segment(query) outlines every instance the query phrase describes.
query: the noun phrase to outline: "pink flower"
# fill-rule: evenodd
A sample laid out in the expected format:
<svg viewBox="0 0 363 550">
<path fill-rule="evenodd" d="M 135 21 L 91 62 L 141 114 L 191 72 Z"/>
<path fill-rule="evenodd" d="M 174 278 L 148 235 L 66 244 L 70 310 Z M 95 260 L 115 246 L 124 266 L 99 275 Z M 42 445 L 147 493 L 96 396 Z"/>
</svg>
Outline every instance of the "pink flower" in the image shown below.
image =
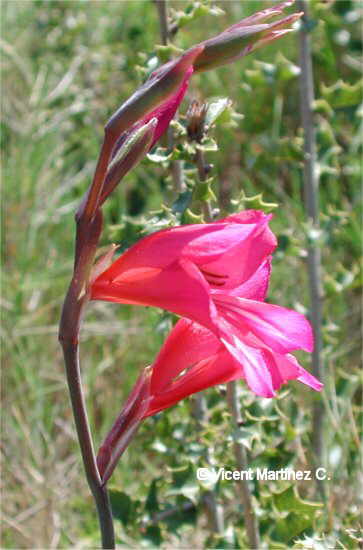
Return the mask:
<svg viewBox="0 0 363 550">
<path fill-rule="evenodd" d="M 227 383 L 233 380 L 244 379 L 252 390 L 258 395 L 264 397 L 273 397 L 282 384 L 290 380 L 296 379 L 320 392 L 322 384 L 314 377 L 300 366 L 295 357 L 289 354 L 279 354 L 263 345 L 252 347 L 240 341 L 236 344 L 244 346 L 244 355 L 237 356 L 229 351 L 212 332 L 189 320 L 181 319 L 175 326 L 169 335 L 152 367 L 149 406 L 142 416 L 145 418 L 173 405 L 188 396 L 212 386 Z"/>
<path fill-rule="evenodd" d="M 224 297 L 226 301 L 230 303 L 226 296 L 231 298 L 234 305 L 236 297 L 243 301 L 242 314 L 247 315 L 252 311 L 262 314 L 262 319 L 249 319 L 251 326 L 255 323 L 254 331 L 232 324 L 222 328 L 223 336 L 219 338 L 216 334 L 197 323 L 185 318 L 178 321 L 170 333 L 152 366 L 143 370 L 127 402 L 101 447 L 98 456 L 98 464 L 102 478 L 105 482 L 110 476 L 118 460 L 143 418 L 153 415 L 175 404 L 186 397 L 212 386 L 229 382 L 233 380 L 244 379 L 252 391 L 263 397 L 272 397 L 282 384 L 294 378 L 320 392 L 322 385 L 318 380 L 300 366 L 295 357 L 288 353 L 284 353 L 282 349 L 291 347 L 289 331 L 287 331 L 287 344 L 280 325 L 284 322 L 288 325 L 290 319 L 298 320 L 303 331 L 309 331 L 308 324 L 304 318 L 284 308 L 261 303 L 265 299 L 270 273 L 270 258 L 267 258 L 249 279 L 239 286 L 229 289 Z M 277 335 L 279 351 L 275 350 L 274 339 Z M 255 336 L 255 332 L 261 331 L 261 339 Z M 223 324 L 229 321 L 223 318 Z M 220 297 L 223 291 L 218 290 Z"/>
<path fill-rule="evenodd" d="M 300 313 L 264 302 L 267 290 L 270 272 L 270 256 L 276 245 L 276 240 L 268 225 L 270 217 L 262 212 L 250 210 L 242 212 L 214 223 L 176 227 L 158 232 L 144 238 L 127 251 L 93 281 L 91 288 L 91 298 L 110 301 L 160 307 L 187 318 L 208 330 L 225 352 L 244 368 L 242 375 L 254 393 L 271 398 L 280 384 L 278 374 L 280 368 L 285 373 L 289 370 L 298 378 L 298 368 L 288 354 L 297 349 L 312 351 L 313 339 L 310 324 Z"/>
<path fill-rule="evenodd" d="M 259 211 L 250 210 L 213 223 L 180 226 L 156 232 L 140 240 L 117 259 L 111 266 L 98 276 L 91 286 L 91 298 L 123 303 L 160 307 L 191 319 L 219 334 L 217 305 L 222 310 L 224 306 L 219 290 L 228 295 L 238 291 L 239 286 L 246 282 L 275 248 L 277 240 L 267 225 L 270 217 Z"/>
</svg>

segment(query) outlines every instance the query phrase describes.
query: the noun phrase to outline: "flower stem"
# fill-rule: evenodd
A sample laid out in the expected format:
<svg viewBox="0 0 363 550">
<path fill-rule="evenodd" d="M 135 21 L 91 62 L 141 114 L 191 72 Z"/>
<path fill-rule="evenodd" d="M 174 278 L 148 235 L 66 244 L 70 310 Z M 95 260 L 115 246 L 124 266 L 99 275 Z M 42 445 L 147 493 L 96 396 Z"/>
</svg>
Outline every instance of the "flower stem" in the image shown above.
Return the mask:
<svg viewBox="0 0 363 550">
<path fill-rule="evenodd" d="M 59 339 L 63 349 L 67 379 L 75 423 L 85 471 L 88 483 L 96 504 L 102 539 L 102 548 L 107 549 L 115 549 L 115 541 L 112 514 L 110 503 L 106 487 L 103 486 L 97 466 L 86 408 L 81 379 L 79 360 L 79 348 L 78 341 L 83 312 L 89 298 L 87 292 L 87 283 L 89 274 L 94 258 L 102 226 L 102 216 L 99 210 L 89 218 L 85 212 L 77 221 L 77 235 L 74 273 L 63 306 L 59 332 Z"/>
<path fill-rule="evenodd" d="M 316 168 L 316 144 L 313 114 L 314 89 L 309 31 L 305 28 L 308 16 L 307 1 L 299 0 L 299 9 L 304 11 L 303 24 L 299 34 L 300 46 L 299 50 L 301 71 L 300 78 L 300 105 L 302 124 L 304 131 L 304 197 L 307 216 L 313 229 L 319 231 L 319 183 Z M 319 380 L 324 381 L 324 368 L 322 356 L 322 293 L 321 270 L 321 253 L 319 245 L 313 242 L 308 245 L 308 268 L 312 325 L 313 325 L 315 345 L 312 357 L 312 367 L 313 373 Z M 324 402 L 320 399 L 314 403 L 313 414 L 313 445 L 317 467 L 322 464 L 324 448 L 323 428 Z M 319 487 L 322 492 L 323 487 L 320 482 Z"/>
<path fill-rule="evenodd" d="M 115 549 L 115 544 L 112 514 L 107 488 L 102 484 L 97 467 L 89 425 L 82 388 L 79 364 L 79 353 L 78 344 L 74 344 L 70 342 L 63 341 L 62 343 L 67 375 L 67 379 L 71 400 L 84 467 L 88 483 L 96 504 L 97 509 L 102 540 L 102 549 Z"/>
<path fill-rule="evenodd" d="M 260 548 L 259 532 L 257 519 L 254 513 L 251 494 L 247 479 L 240 479 L 237 484 L 244 511 L 245 525 L 250 549 L 256 549 Z M 232 415 L 234 427 L 237 428 L 243 424 L 243 419 L 238 398 L 237 386 L 236 382 L 232 381 L 227 384 L 227 400 L 231 415 Z M 234 452 L 238 469 L 244 471 L 248 469 L 247 453 L 245 448 L 242 443 L 234 440 Z"/>
</svg>

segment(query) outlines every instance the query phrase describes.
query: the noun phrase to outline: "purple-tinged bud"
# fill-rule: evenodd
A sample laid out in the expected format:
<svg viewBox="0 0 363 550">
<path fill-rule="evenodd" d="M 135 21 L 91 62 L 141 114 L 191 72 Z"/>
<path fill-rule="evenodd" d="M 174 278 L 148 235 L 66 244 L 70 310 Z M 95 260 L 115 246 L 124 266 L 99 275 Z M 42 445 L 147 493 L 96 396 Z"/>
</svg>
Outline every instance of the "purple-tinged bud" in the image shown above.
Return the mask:
<svg viewBox="0 0 363 550">
<path fill-rule="evenodd" d="M 192 67 L 195 60 L 202 51 L 204 46 L 200 45 L 189 50 L 181 57 L 166 64 L 152 74 L 150 78 L 120 107 L 110 119 L 106 126 L 106 130 L 115 135 L 120 135 L 137 122 L 141 120 L 175 95 L 185 79 L 186 72 Z"/>
<path fill-rule="evenodd" d="M 277 34 L 275 31 L 283 28 L 291 24 L 302 16 L 302 12 L 293 14 L 273 23 L 263 23 L 263 21 L 269 18 L 282 13 L 283 9 L 293 4 L 293 1 L 286 1 L 269 8 L 256 13 L 244 19 L 228 28 L 220 34 L 215 37 L 201 43 L 201 45 L 205 47 L 193 64 L 194 72 L 200 72 L 218 67 L 231 62 L 246 55 L 258 47 L 281 37 L 293 29 L 285 29 Z"/>
<path fill-rule="evenodd" d="M 158 123 L 157 118 L 152 118 L 150 121 L 128 134 L 126 138 L 115 152 L 115 153 L 107 168 L 107 172 L 99 204 L 102 205 L 106 199 L 126 174 L 144 158 L 153 142 L 156 128 Z"/>
</svg>

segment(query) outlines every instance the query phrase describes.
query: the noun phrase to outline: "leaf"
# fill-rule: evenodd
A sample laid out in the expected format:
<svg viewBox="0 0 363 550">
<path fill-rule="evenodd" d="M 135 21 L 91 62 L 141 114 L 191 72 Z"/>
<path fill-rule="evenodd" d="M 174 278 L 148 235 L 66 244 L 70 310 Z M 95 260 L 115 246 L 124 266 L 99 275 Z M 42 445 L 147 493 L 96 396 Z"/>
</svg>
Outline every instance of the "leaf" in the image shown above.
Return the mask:
<svg viewBox="0 0 363 550">
<path fill-rule="evenodd" d="M 253 439 L 258 438 L 258 436 L 255 429 L 237 428 L 233 433 L 232 435 L 233 441 L 240 443 L 245 446 L 248 450 L 251 450 L 251 446 Z"/>
<path fill-rule="evenodd" d="M 196 496 L 199 491 L 199 487 L 196 480 L 195 470 L 194 469 L 193 464 L 189 463 L 179 468 L 171 469 L 173 479 L 171 489 L 166 493 L 170 496 L 171 495 L 182 495 L 196 504 Z"/>
<path fill-rule="evenodd" d="M 301 71 L 300 67 L 291 62 L 280 53 L 278 53 L 275 60 L 277 72 L 276 75 L 276 80 L 280 82 L 285 82 L 289 81 L 294 78 L 295 78 L 299 75 Z"/>
<path fill-rule="evenodd" d="M 249 197 L 242 191 L 239 199 L 230 201 L 236 206 L 238 210 L 246 208 L 251 209 L 261 209 L 265 211 L 265 212 L 269 212 L 273 210 L 278 207 L 278 203 L 269 203 L 264 201 L 262 193 Z"/>
<path fill-rule="evenodd" d="M 169 532 L 177 533 L 178 529 L 184 525 L 187 524 L 195 526 L 197 519 L 197 509 L 195 503 L 181 495 L 178 496 L 174 513 L 166 517 L 163 521 L 166 525 Z"/>
<path fill-rule="evenodd" d="M 285 490 L 272 496 L 275 508 L 285 516 L 277 519 L 272 535 L 275 538 L 279 541 L 289 542 L 290 540 L 299 535 L 312 526 L 316 515 L 316 511 L 322 507 L 322 504 L 314 502 L 305 501 L 300 498 L 295 487 L 291 486 Z M 287 511 L 287 515 L 283 514 Z"/>
<path fill-rule="evenodd" d="M 203 219 L 202 215 L 198 215 L 193 213 L 188 207 L 183 216 L 183 224 L 196 224 L 203 223 Z"/>
<path fill-rule="evenodd" d="M 210 15 L 217 16 L 221 15 L 225 13 L 222 9 L 216 6 L 212 6 L 205 2 L 195 2 L 187 6 L 184 11 L 178 11 L 174 12 L 171 27 L 176 26 L 179 28 L 181 28 L 193 21 L 203 16 Z"/>
<path fill-rule="evenodd" d="M 159 147 L 154 151 L 156 152 L 152 153 L 148 153 L 147 158 L 152 162 L 159 163 L 166 162 L 170 160 L 172 156 L 172 154 L 169 150 L 169 153 L 165 148 Z"/>
<path fill-rule="evenodd" d="M 363 87 L 363 78 L 354 84 L 350 84 L 343 81 L 339 80 L 330 87 L 322 85 L 322 94 L 332 108 L 349 107 L 361 104 Z"/>
<path fill-rule="evenodd" d="M 151 514 L 153 514 L 159 511 L 158 492 L 157 483 L 158 479 L 153 479 L 150 485 L 150 486 L 146 500 L 145 505 L 145 510 Z"/>
<path fill-rule="evenodd" d="M 169 61 L 172 57 L 176 57 L 181 55 L 184 51 L 182 49 L 178 48 L 174 45 L 169 43 L 168 45 L 162 45 L 160 44 L 155 46 L 155 49 L 159 58 L 162 63 L 165 63 Z"/>
<path fill-rule="evenodd" d="M 134 504 L 129 496 L 125 493 L 121 491 L 114 489 L 110 489 L 109 494 L 111 502 L 112 512 L 113 517 L 121 521 L 125 527 L 129 523 L 132 513 L 134 509 Z"/>
<path fill-rule="evenodd" d="M 315 113 L 318 113 L 322 115 L 328 116 L 329 118 L 333 116 L 334 115 L 334 111 L 326 99 L 318 99 L 313 102 L 313 108 Z"/>
<path fill-rule="evenodd" d="M 273 496 L 274 503 L 276 507 L 279 511 L 293 511 L 297 513 L 306 514 L 310 516 L 315 515 L 316 510 L 322 507 L 321 503 L 306 501 L 300 498 L 295 487 L 291 486 L 285 490 L 279 493 L 275 493 Z"/>
<path fill-rule="evenodd" d="M 296 513 L 290 513 L 286 517 L 278 519 L 276 522 L 275 527 L 271 535 L 271 536 L 276 538 L 279 541 L 289 542 L 291 540 L 302 533 L 311 526 L 312 520 L 306 517 L 297 515 Z"/>
<path fill-rule="evenodd" d="M 221 98 L 216 101 L 209 104 L 207 110 L 205 117 L 205 126 L 210 127 L 223 113 L 231 104 L 230 98 Z"/>
<path fill-rule="evenodd" d="M 193 194 L 193 199 L 202 201 L 203 202 L 211 201 L 215 201 L 216 197 L 211 187 L 212 181 L 213 183 L 213 178 L 209 178 L 208 180 L 202 182 L 198 182 L 198 183 L 195 188 Z"/>
<path fill-rule="evenodd" d="M 205 152 L 214 152 L 218 150 L 218 146 L 215 140 L 211 138 L 205 138 L 202 143 L 197 145 L 197 148 L 202 151 Z"/>
</svg>

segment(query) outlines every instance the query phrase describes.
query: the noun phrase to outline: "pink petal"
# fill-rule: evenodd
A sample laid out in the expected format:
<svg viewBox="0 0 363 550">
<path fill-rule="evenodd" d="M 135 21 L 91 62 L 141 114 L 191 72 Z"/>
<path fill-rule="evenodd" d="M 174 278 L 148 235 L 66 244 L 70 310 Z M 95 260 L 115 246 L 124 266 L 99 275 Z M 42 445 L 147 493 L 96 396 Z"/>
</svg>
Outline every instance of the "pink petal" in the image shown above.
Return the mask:
<svg viewBox="0 0 363 550">
<path fill-rule="evenodd" d="M 182 256 L 191 260 L 202 269 L 218 277 L 223 276 L 223 288 L 233 288 L 248 279 L 276 246 L 276 239 L 267 226 L 270 217 L 256 211 L 247 211 L 226 219 L 224 223 L 219 222 L 208 224 L 187 225 L 159 231 L 142 239 L 123 254 L 106 270 L 97 278 L 96 282 L 107 281 L 116 281 L 126 271 L 140 267 L 157 268 L 165 268 Z M 208 283 L 221 282 L 210 276 Z"/>
<path fill-rule="evenodd" d="M 227 30 L 223 32 L 228 32 L 233 31 L 241 27 L 253 25 L 273 16 L 281 14 L 286 7 L 290 7 L 294 2 L 294 0 L 287 0 L 263 10 L 259 11 L 252 15 L 243 19 L 239 22 L 226 29 Z"/>
<path fill-rule="evenodd" d="M 271 271 L 271 257 L 269 257 L 247 281 L 236 287 L 229 290 L 225 290 L 211 289 L 212 296 L 220 294 L 225 294 L 253 300 L 261 301 L 265 300 L 268 288 Z"/>
<path fill-rule="evenodd" d="M 304 316 L 296 312 L 279 306 L 232 296 L 219 294 L 212 297 L 220 314 L 236 327 L 244 331 L 249 330 L 259 338 L 267 346 L 276 352 L 284 354 L 297 349 L 303 349 L 306 351 L 311 352 L 313 348 L 313 335 L 311 327 L 309 323 Z"/>
<path fill-rule="evenodd" d="M 139 267 L 149 267 L 164 268 L 171 264 L 181 256 L 182 252 L 191 241 L 195 240 L 204 235 L 221 233 L 225 227 L 217 222 L 212 224 L 194 224 L 175 227 L 156 232 L 141 239 L 120 256 L 112 265 L 109 269 L 105 270 L 98 278 L 98 280 L 116 280 L 121 273 L 127 270 Z"/>
<path fill-rule="evenodd" d="M 247 384 L 252 391 L 258 395 L 264 397 L 274 397 L 275 395 L 271 374 L 266 363 L 265 357 L 262 351 L 248 346 L 239 339 L 233 336 L 229 336 L 228 339 L 222 338 L 223 343 L 227 349 L 240 365 L 243 371 Z"/>
<path fill-rule="evenodd" d="M 211 286 L 217 289 L 224 290 L 233 289 L 248 280 L 272 252 L 277 244 L 276 238 L 268 226 L 269 216 L 263 215 L 258 217 L 258 221 L 254 223 L 255 211 L 251 211 L 244 219 L 242 215 L 232 216 L 224 220 L 226 230 L 216 235 L 212 234 L 200 237 L 192 242 L 185 252 L 197 263 Z M 190 254 L 189 250 L 193 250 L 194 255 Z M 225 234 L 225 242 L 221 237 Z"/>
<path fill-rule="evenodd" d="M 240 212 L 232 214 L 228 216 L 217 221 L 217 223 L 226 223 L 249 224 L 258 224 L 264 222 L 268 222 L 272 219 L 273 215 L 268 213 L 268 215 L 264 212 L 260 210 L 247 209 Z"/>
<path fill-rule="evenodd" d="M 299 366 L 296 359 L 291 355 L 282 355 L 272 351 L 265 348 L 263 352 L 272 378 L 273 384 L 274 389 L 279 389 L 281 386 L 283 384 L 290 380 L 298 378 L 300 371 Z"/>
<path fill-rule="evenodd" d="M 158 122 L 155 130 L 153 140 L 150 147 L 150 150 L 167 129 L 179 106 L 183 99 L 188 88 L 190 79 L 193 73 L 193 68 L 191 65 L 187 70 L 183 81 L 178 91 L 166 101 L 143 119 L 142 124 L 144 124 L 156 116 Z"/>
<path fill-rule="evenodd" d="M 91 298 L 120 303 L 159 307 L 194 320 L 213 330 L 215 326 L 214 320 L 215 312 L 215 307 L 209 296 L 209 288 L 196 266 L 186 260 L 175 262 L 163 269 L 147 267 L 134 268 L 120 274 L 112 280 L 105 277 L 105 273 L 94 282 L 91 288 Z"/>
<path fill-rule="evenodd" d="M 206 264 L 218 260 L 221 256 L 225 254 L 247 240 L 256 230 L 256 224 L 219 224 L 209 224 L 210 227 L 216 226 L 218 231 L 211 231 L 197 237 L 189 242 L 183 251 L 184 255 L 193 261 L 199 264 Z"/>
<path fill-rule="evenodd" d="M 317 391 L 321 391 L 323 384 L 312 375 L 300 366 L 297 360 L 293 355 L 289 354 L 284 355 L 265 349 L 264 351 L 269 370 L 270 370 L 273 382 L 274 389 L 279 389 L 281 385 L 290 380 L 296 379 L 308 385 Z"/>
<path fill-rule="evenodd" d="M 167 386 L 165 390 L 155 394 L 144 417 L 155 414 L 160 411 L 173 405 L 188 396 L 218 384 L 223 384 L 241 377 L 241 370 L 237 362 L 226 352 L 221 352 L 215 355 L 210 356 L 194 365 L 184 374 Z"/>
<path fill-rule="evenodd" d="M 156 394 L 163 390 L 181 372 L 202 360 L 216 354 L 221 347 L 220 341 L 213 333 L 200 325 L 187 319 L 181 319 L 177 323 L 168 336 L 159 353 L 153 365 L 153 373 L 151 383 L 151 393 Z"/>
<path fill-rule="evenodd" d="M 324 384 L 320 382 L 320 381 L 307 371 L 300 366 L 300 374 L 297 380 L 309 386 L 315 390 L 317 391 L 321 391 L 324 386 Z"/>
</svg>

